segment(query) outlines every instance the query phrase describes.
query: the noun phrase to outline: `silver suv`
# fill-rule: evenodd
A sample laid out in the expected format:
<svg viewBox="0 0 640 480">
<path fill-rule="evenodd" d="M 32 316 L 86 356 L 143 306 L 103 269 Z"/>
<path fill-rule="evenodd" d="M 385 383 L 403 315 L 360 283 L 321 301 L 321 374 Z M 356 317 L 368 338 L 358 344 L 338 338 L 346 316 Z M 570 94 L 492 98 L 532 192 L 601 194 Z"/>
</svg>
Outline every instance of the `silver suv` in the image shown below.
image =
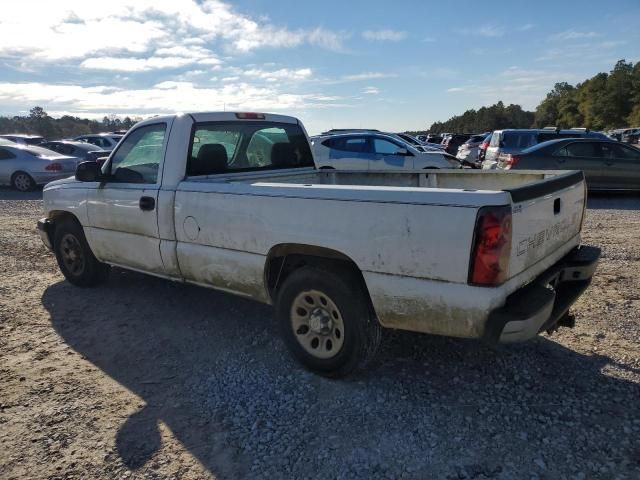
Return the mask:
<svg viewBox="0 0 640 480">
<path fill-rule="evenodd" d="M 542 129 L 513 129 L 497 130 L 493 132 L 488 148 L 486 149 L 485 158 L 482 164 L 482 169 L 493 169 L 497 168 L 498 157 L 502 154 L 516 154 L 527 148 L 549 140 L 565 138 L 584 138 L 609 139 L 603 133 L 590 131 L 589 129 L 579 128 L 565 129 L 563 130 L 555 128 L 546 128 Z"/>
</svg>

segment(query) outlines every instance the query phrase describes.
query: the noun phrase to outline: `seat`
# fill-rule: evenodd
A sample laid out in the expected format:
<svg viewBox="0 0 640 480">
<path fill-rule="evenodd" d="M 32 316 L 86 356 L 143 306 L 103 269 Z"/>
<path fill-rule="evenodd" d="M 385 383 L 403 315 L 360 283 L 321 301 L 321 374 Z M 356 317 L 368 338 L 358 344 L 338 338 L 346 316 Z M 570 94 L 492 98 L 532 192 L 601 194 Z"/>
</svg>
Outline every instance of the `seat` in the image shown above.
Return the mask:
<svg viewBox="0 0 640 480">
<path fill-rule="evenodd" d="M 271 162 L 274 167 L 278 167 L 282 168 L 287 167 L 295 167 L 298 163 L 298 159 L 295 150 L 291 144 L 282 142 L 280 143 L 274 143 L 271 150 Z"/>
<path fill-rule="evenodd" d="M 194 176 L 201 175 L 208 175 L 212 174 L 223 173 L 227 171 L 228 161 L 227 153 L 225 147 L 221 144 L 204 144 L 199 149 L 197 157 L 190 159 L 188 170 L 188 175 Z"/>
</svg>

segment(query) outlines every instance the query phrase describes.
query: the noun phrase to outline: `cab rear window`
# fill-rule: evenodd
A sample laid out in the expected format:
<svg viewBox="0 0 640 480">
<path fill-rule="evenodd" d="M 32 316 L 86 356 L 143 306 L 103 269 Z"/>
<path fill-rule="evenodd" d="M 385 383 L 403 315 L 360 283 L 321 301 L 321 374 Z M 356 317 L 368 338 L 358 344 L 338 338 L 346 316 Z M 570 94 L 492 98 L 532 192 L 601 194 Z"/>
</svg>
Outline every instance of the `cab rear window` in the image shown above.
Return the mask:
<svg viewBox="0 0 640 480">
<path fill-rule="evenodd" d="M 196 124 L 192 134 L 187 169 L 187 176 L 208 175 L 235 172 L 285 168 L 309 167 L 314 165 L 313 159 L 306 136 L 300 126 L 293 124 L 251 121 L 252 122 L 219 122 Z"/>
</svg>

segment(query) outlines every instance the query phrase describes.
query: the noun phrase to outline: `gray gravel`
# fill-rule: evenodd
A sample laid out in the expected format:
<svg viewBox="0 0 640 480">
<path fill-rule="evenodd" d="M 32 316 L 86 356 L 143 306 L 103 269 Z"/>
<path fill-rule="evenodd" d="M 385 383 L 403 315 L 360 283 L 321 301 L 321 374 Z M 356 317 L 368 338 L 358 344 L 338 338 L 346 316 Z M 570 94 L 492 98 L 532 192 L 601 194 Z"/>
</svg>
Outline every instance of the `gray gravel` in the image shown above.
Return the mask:
<svg viewBox="0 0 640 480">
<path fill-rule="evenodd" d="M 12 228 L 0 230 L 0 265 L 4 297 L 0 301 L 0 380 L 6 389 L 0 395 L 0 442 L 7 447 L 0 455 L 0 478 L 309 478 L 584 479 L 640 479 L 640 330 L 638 274 L 640 270 L 640 197 L 591 197 L 585 227 L 585 241 L 602 246 L 605 253 L 595 281 L 585 298 L 576 306 L 577 327 L 524 344 L 493 349 L 476 342 L 391 332 L 385 336 L 381 355 L 369 370 L 346 380 L 330 381 L 303 371 L 293 362 L 278 338 L 270 307 L 224 294 L 117 270 L 103 288 L 79 291 L 61 280 L 52 259 L 30 236 L 40 207 L 38 201 L 0 201 L 0 221 Z M 16 245 L 26 245 L 17 258 Z"/>
</svg>

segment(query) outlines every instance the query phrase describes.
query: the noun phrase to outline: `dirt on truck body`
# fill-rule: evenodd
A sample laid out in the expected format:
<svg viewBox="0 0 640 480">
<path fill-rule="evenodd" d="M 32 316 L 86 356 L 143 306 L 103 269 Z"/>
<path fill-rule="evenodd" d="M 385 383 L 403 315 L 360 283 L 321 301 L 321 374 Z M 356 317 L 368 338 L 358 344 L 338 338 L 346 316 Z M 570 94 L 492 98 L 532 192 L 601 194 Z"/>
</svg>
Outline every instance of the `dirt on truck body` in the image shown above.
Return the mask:
<svg viewBox="0 0 640 480">
<path fill-rule="evenodd" d="M 583 235 L 584 241 L 602 248 L 601 263 L 588 293 L 575 304 L 576 326 L 521 344 L 490 348 L 479 342 L 406 333 L 385 336 L 379 357 L 367 370 L 339 383 L 300 370 L 277 337 L 271 307 L 227 294 L 116 269 L 101 289 L 77 289 L 65 282 L 54 260 L 33 230 L 43 210 L 40 199 L 22 200 L 19 195 L 0 189 L 0 453 L 0 479 L 25 479 L 380 478 L 509 479 L 513 478 L 632 479 L 640 478 L 640 274 L 640 197 L 590 197 Z"/>
</svg>

